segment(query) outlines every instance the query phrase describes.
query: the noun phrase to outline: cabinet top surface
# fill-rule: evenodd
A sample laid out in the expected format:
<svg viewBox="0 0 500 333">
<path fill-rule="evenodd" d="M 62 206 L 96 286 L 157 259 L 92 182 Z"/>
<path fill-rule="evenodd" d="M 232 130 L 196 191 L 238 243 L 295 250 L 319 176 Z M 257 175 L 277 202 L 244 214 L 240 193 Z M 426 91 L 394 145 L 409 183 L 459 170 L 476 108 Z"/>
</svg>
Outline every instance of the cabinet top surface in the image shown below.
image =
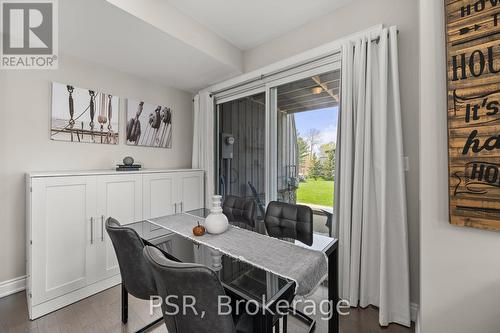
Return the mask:
<svg viewBox="0 0 500 333">
<path fill-rule="evenodd" d="M 165 173 L 178 172 L 188 172 L 195 171 L 199 172 L 204 170 L 200 169 L 180 169 L 175 168 L 171 169 L 143 169 L 136 171 L 117 171 L 112 169 L 94 170 L 72 171 L 54 171 L 32 172 L 28 172 L 26 176 L 32 178 L 39 177 L 50 177 L 73 176 L 101 175 L 115 175 L 138 174 Z"/>
</svg>

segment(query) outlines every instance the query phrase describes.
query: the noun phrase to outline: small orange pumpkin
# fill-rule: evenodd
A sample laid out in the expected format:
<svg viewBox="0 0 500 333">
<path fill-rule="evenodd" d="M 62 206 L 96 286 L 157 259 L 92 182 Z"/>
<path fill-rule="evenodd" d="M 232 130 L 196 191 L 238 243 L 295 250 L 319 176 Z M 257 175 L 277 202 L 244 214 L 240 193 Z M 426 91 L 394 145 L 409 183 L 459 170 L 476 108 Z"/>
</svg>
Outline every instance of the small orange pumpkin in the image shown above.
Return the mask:
<svg viewBox="0 0 500 333">
<path fill-rule="evenodd" d="M 200 225 L 199 221 L 198 224 L 198 225 L 193 228 L 193 234 L 196 236 L 202 236 L 205 234 L 205 230 L 206 231 L 204 226 Z"/>
</svg>

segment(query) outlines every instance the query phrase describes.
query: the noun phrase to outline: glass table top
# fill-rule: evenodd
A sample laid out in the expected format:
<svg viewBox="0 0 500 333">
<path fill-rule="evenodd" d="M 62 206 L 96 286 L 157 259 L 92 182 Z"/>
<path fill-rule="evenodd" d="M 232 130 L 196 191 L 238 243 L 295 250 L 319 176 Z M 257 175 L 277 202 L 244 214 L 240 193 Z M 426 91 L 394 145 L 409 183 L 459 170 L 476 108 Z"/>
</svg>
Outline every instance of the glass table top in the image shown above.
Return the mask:
<svg viewBox="0 0 500 333">
<path fill-rule="evenodd" d="M 259 304 L 272 302 L 282 295 L 284 291 L 295 287 L 295 283 L 277 275 L 273 274 L 247 263 L 243 262 L 199 244 L 152 223 L 145 221 L 126 225 L 137 231 L 141 237 L 152 243 L 181 261 L 197 263 L 205 265 L 216 271 L 226 290 L 241 298 L 257 301 Z M 309 246 L 297 240 L 289 239 L 282 239 L 302 247 L 327 253 L 337 246 L 337 239 L 314 233 L 313 238 L 313 243 Z M 202 208 L 185 212 L 204 219 L 211 212 L 207 209 Z"/>
<path fill-rule="evenodd" d="M 230 292 L 240 298 L 248 300 L 255 300 L 259 304 L 267 304 L 274 301 L 287 288 L 295 288 L 295 283 L 286 279 L 258 268 L 252 265 L 224 255 L 205 246 L 197 244 L 190 240 L 159 227 L 147 221 L 143 221 L 126 225 L 137 231 L 141 237 L 183 262 L 191 262 L 205 265 L 216 271 L 227 292 Z"/>
</svg>

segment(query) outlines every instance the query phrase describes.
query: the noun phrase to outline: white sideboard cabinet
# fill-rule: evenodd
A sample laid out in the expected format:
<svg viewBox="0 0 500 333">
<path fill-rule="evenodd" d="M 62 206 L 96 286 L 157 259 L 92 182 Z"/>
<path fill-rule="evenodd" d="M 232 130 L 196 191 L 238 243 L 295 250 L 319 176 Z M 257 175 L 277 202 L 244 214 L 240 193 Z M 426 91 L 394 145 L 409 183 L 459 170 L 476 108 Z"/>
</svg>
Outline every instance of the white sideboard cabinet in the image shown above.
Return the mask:
<svg viewBox="0 0 500 333">
<path fill-rule="evenodd" d="M 164 173 L 146 174 L 143 177 L 143 213 L 144 219 L 154 218 L 196 209 L 203 207 L 204 201 L 204 191 L 203 172 L 194 171 L 192 172 L 185 171 L 177 174 Z M 144 236 L 148 238 L 154 237 L 163 232 L 161 228 L 153 225 L 148 225 L 149 230 L 143 230 Z"/>
<path fill-rule="evenodd" d="M 105 229 L 105 222 L 108 217 L 116 218 L 121 224 L 127 224 L 152 218 L 204 207 L 204 174 L 202 170 L 184 169 L 186 170 L 148 170 L 129 172 L 102 171 L 47 173 L 31 173 L 27 175 L 27 294 L 30 319 L 34 319 L 67 305 L 121 283 L 119 268 L 114 249 Z M 143 231 L 144 237 L 153 238 L 165 234 L 165 230 L 152 229 Z"/>
</svg>

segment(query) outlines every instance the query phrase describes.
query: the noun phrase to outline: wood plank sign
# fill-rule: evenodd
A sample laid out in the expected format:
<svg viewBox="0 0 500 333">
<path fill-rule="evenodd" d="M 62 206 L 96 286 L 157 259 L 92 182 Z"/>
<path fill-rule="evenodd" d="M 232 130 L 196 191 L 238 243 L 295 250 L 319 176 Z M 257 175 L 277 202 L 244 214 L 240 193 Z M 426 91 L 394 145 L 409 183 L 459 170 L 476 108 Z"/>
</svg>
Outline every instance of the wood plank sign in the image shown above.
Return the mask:
<svg viewBox="0 0 500 333">
<path fill-rule="evenodd" d="M 450 222 L 456 225 L 473 227 L 491 230 L 500 230 L 500 0 L 445 0 L 446 14 L 448 97 L 448 150 L 449 160 Z"/>
</svg>

